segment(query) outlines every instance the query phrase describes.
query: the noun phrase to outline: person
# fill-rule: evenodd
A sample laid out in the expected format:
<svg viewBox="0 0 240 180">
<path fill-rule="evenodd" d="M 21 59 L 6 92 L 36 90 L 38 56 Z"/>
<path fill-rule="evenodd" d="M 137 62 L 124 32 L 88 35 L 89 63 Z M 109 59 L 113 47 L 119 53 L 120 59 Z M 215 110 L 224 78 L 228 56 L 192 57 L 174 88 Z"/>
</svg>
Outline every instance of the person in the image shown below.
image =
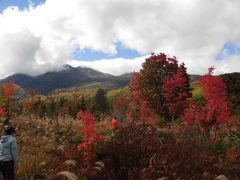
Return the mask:
<svg viewBox="0 0 240 180">
<path fill-rule="evenodd" d="M 118 125 L 117 117 L 114 117 L 111 121 L 111 126 L 113 131 L 115 131 L 117 129 Z"/>
<path fill-rule="evenodd" d="M 15 128 L 10 124 L 6 124 L 3 129 L 4 131 L 4 135 L 1 137 L 0 142 L 0 170 L 5 180 L 13 180 L 14 178 L 14 171 L 17 166 L 19 161 L 17 143 L 16 138 L 11 135 L 15 133 Z"/>
</svg>

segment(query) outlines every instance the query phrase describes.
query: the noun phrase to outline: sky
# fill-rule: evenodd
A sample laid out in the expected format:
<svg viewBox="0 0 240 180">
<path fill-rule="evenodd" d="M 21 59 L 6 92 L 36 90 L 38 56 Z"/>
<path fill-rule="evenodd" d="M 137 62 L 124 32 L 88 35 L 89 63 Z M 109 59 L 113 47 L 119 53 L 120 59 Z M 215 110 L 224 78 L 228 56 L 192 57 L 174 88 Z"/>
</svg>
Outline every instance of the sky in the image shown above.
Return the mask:
<svg viewBox="0 0 240 180">
<path fill-rule="evenodd" d="M 38 75 L 51 70 L 59 69 L 65 64 L 90 67 L 103 72 L 116 75 L 139 70 L 142 64 L 151 52 L 167 54 L 170 58 L 175 55 L 180 63 L 184 62 L 189 74 L 205 74 L 209 66 L 214 66 L 217 74 L 240 71 L 240 0 L 132 0 L 19 0 L 0 0 L 0 79 L 14 73 L 23 73 L 31 75 Z"/>
</svg>

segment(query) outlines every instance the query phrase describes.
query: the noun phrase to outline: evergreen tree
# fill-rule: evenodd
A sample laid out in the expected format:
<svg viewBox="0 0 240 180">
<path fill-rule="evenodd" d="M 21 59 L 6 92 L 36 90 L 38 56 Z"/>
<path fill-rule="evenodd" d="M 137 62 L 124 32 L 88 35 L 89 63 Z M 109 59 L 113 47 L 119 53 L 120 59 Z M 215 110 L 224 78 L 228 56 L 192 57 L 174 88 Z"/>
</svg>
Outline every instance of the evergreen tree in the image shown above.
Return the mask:
<svg viewBox="0 0 240 180">
<path fill-rule="evenodd" d="M 95 98 L 94 111 L 101 112 L 107 112 L 109 111 L 109 107 L 106 95 L 106 92 L 102 89 L 100 87 L 96 93 Z"/>
</svg>

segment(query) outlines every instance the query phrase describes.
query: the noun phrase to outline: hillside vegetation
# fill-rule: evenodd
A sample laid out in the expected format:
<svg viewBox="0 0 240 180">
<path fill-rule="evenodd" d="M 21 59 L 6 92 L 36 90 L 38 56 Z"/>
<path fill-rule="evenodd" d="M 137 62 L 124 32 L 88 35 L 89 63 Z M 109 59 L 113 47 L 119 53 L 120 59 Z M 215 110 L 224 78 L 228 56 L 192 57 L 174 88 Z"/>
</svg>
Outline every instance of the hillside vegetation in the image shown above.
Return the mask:
<svg viewBox="0 0 240 180">
<path fill-rule="evenodd" d="M 17 179 L 45 179 L 54 180 L 69 179 L 73 180 L 82 179 L 97 179 L 101 180 L 112 179 L 134 180 L 149 179 L 173 179 L 184 180 L 191 179 L 204 180 L 226 177 L 232 180 L 238 180 L 240 176 L 240 120 L 238 98 L 238 82 L 240 78 L 239 74 L 229 74 L 221 76 L 213 76 L 214 68 L 209 68 L 208 74 L 199 78 L 191 83 L 184 64 L 179 64 L 176 58 L 169 58 L 164 54 L 154 54 L 144 62 L 140 72 L 133 75 L 128 87 L 114 88 L 98 86 L 77 87 L 66 90 L 56 90 L 51 93 L 43 95 L 34 90 L 28 91 L 28 95 L 24 98 L 15 98 L 16 86 L 11 82 L 7 82 L 1 87 L 0 106 L 0 116 L 2 125 L 10 122 L 19 128 L 15 135 L 19 146 L 20 164 L 17 170 Z M 117 116 L 117 125 L 112 125 L 110 120 Z"/>
</svg>

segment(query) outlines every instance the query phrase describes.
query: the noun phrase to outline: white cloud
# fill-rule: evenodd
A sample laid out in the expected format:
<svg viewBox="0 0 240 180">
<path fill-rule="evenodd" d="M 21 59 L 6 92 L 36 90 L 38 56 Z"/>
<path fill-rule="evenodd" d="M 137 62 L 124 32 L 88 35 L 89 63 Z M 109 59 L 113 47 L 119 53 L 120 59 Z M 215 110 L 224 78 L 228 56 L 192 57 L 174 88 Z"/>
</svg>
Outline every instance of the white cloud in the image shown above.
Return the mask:
<svg viewBox="0 0 240 180">
<path fill-rule="evenodd" d="M 239 10 L 240 6 L 240 1 L 236 0 L 143 0 L 86 0 L 48 0 L 43 4 L 35 7 L 31 6 L 27 9 L 21 10 L 11 7 L 3 11 L 0 15 L 0 77 L 15 72 L 20 72 L 34 75 L 44 72 L 54 67 L 67 63 L 76 64 L 75 61 L 70 59 L 70 55 L 75 47 L 85 48 L 89 48 L 111 54 L 117 53 L 115 44 L 120 41 L 124 46 L 138 51 L 143 54 L 151 52 L 162 52 L 175 56 L 186 63 L 189 72 L 194 74 L 205 73 L 208 67 L 212 65 L 218 68 L 218 72 L 226 72 L 239 71 L 240 63 L 240 56 L 231 56 L 219 61 L 215 60 L 215 57 L 223 47 L 224 43 L 231 42 L 240 47 L 240 14 Z M 76 62 L 80 64 L 88 66 L 110 73 L 118 74 L 127 71 L 138 70 L 142 61 L 137 58 L 133 60 L 120 59 L 102 60 L 90 62 Z"/>
<path fill-rule="evenodd" d="M 80 66 L 87 67 L 91 67 L 105 73 L 108 73 L 114 75 L 120 75 L 127 72 L 139 71 L 141 68 L 141 64 L 146 60 L 144 59 L 148 57 L 146 56 L 142 56 L 144 57 L 139 57 L 132 59 L 125 59 L 121 58 L 111 59 L 104 59 L 93 61 L 85 61 L 71 60 L 68 62 L 67 63 L 75 67 Z"/>
</svg>

